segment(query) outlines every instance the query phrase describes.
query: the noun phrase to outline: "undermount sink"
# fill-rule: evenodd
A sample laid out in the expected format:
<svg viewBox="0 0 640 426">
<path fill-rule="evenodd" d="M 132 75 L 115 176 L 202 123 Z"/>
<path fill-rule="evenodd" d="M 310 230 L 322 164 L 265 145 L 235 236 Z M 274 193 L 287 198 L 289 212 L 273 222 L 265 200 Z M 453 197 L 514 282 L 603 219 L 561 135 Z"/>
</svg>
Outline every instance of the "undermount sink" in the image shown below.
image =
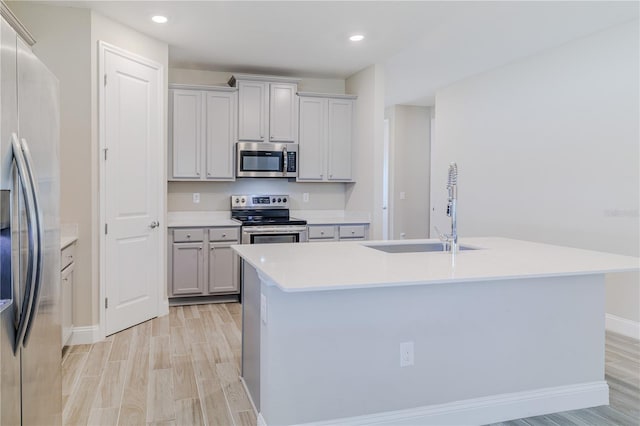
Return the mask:
<svg viewBox="0 0 640 426">
<path fill-rule="evenodd" d="M 388 253 L 406 253 L 429 252 L 443 252 L 443 243 L 409 243 L 407 244 L 398 244 L 376 245 L 364 245 L 367 247 Z M 467 250 L 475 250 L 475 248 L 461 245 L 457 248 L 462 251 Z"/>
</svg>

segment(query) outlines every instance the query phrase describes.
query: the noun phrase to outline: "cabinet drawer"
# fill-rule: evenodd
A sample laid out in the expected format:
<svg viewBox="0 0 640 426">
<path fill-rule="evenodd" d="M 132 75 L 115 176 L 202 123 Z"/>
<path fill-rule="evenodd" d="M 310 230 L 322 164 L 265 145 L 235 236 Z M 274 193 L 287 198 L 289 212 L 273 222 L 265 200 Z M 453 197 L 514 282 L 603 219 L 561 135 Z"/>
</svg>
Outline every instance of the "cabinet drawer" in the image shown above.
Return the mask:
<svg viewBox="0 0 640 426">
<path fill-rule="evenodd" d="M 308 226 L 308 239 L 334 239 L 335 235 L 335 226 Z"/>
<path fill-rule="evenodd" d="M 239 228 L 214 228 L 209 230 L 209 241 L 239 241 Z"/>
<path fill-rule="evenodd" d="M 203 241 L 204 233 L 203 229 L 175 229 L 174 232 L 174 242 L 186 242 L 199 241 Z"/>
<path fill-rule="evenodd" d="M 65 269 L 68 266 L 74 261 L 75 253 L 75 244 L 71 244 L 62 250 L 61 255 L 61 270 Z"/>
<path fill-rule="evenodd" d="M 339 235 L 341 239 L 350 238 L 365 238 L 365 225 L 341 225 L 339 229 Z"/>
</svg>

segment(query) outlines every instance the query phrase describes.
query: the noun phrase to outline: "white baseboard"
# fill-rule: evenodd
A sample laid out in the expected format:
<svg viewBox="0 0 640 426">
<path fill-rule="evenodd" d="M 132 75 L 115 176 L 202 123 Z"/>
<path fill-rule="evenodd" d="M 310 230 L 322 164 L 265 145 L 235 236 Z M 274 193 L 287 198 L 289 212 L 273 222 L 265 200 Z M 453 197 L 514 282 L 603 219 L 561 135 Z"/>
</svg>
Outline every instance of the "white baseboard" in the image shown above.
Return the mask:
<svg viewBox="0 0 640 426">
<path fill-rule="evenodd" d="M 297 426 L 338 426 L 391 425 L 415 426 L 436 425 L 472 425 L 493 423 L 563 411 L 606 405 L 609 403 L 609 388 L 605 381 L 594 382 L 497 395 L 397 411 L 393 411 L 303 424 Z M 258 426 L 267 426 L 266 420 L 260 412 L 257 421 Z"/>
<path fill-rule="evenodd" d="M 70 338 L 68 344 L 70 346 L 82 344 L 92 344 L 100 341 L 104 339 L 104 336 L 102 336 L 99 325 L 93 325 L 91 326 L 84 326 L 74 327 Z"/>
<path fill-rule="evenodd" d="M 610 314 L 606 314 L 606 329 L 613 332 L 629 337 L 640 340 L 640 322 L 637 322 L 627 319 Z"/>
<path fill-rule="evenodd" d="M 159 305 L 159 309 L 158 316 L 161 317 L 169 314 L 169 302 L 168 298 L 164 298 L 166 299 L 161 300 Z"/>
</svg>

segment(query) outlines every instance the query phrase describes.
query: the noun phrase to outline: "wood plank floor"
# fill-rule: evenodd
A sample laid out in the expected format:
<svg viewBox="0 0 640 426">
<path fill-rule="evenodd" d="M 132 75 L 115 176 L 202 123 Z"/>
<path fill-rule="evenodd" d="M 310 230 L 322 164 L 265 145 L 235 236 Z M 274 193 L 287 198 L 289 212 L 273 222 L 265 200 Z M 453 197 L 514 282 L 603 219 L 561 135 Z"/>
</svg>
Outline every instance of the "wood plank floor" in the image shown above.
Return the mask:
<svg viewBox="0 0 640 426">
<path fill-rule="evenodd" d="M 71 346 L 63 355 L 63 424 L 68 425 L 206 425 L 233 426 L 256 425 L 256 418 L 249 400 L 239 379 L 241 344 L 241 306 L 237 303 L 171 307 L 169 316 L 154 319 L 111 336 L 105 341 L 90 345 Z"/>
<path fill-rule="evenodd" d="M 171 307 L 169 316 L 154 319 L 116 334 L 97 344 L 73 346 L 66 351 L 63 358 L 63 421 L 65 425 L 190 425 L 233 426 L 256 425 L 256 418 L 239 378 L 241 346 L 241 306 L 237 303 Z M 610 387 L 610 406 L 558 413 L 500 423 L 505 426 L 570 425 L 633 425 L 640 426 L 640 342 L 612 333 L 606 333 L 606 379 Z"/>
</svg>

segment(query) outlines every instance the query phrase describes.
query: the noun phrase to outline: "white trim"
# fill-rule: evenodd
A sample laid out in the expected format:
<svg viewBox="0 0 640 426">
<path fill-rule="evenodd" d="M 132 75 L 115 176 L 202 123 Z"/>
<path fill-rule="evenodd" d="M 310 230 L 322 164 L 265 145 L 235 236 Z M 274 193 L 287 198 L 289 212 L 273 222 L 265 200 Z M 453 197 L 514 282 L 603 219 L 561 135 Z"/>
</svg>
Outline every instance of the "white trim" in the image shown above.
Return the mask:
<svg viewBox="0 0 640 426">
<path fill-rule="evenodd" d="M 252 398 L 251 394 L 248 389 L 245 381 L 243 377 L 241 375 L 240 377 L 240 381 L 249 400 L 251 404 L 254 414 L 255 414 L 259 417 L 261 417 L 261 415 L 258 411 L 256 407 Z M 258 421 L 258 425 L 260 424 Z"/>
<path fill-rule="evenodd" d="M 563 411 L 606 405 L 609 401 L 609 389 L 605 380 L 586 383 L 490 396 L 442 404 L 419 407 L 405 410 L 391 411 L 367 415 L 343 418 L 302 424 L 297 426 L 334 426 L 385 425 L 401 424 L 406 425 L 440 425 L 483 424 L 499 422 Z M 257 423 L 260 426 L 267 426 L 265 419 L 260 412 Z"/>
<path fill-rule="evenodd" d="M 104 340 L 104 336 L 101 332 L 100 326 L 98 324 L 94 324 L 96 325 L 75 327 L 72 329 L 72 333 L 67 343 L 68 347 L 69 346 L 84 344 L 91 344 L 99 342 Z"/>
<path fill-rule="evenodd" d="M 162 64 L 130 52 L 101 40 L 98 40 L 98 75 L 95 82 L 98 86 L 98 152 L 99 186 L 99 225 L 98 229 L 99 239 L 99 299 L 98 303 L 99 309 L 99 334 L 102 341 L 106 336 L 106 310 L 103 302 L 106 297 L 106 290 L 105 286 L 106 244 L 105 235 L 103 231 L 106 221 L 106 189 L 106 178 L 102 158 L 103 149 L 106 148 L 105 139 L 105 86 L 102 79 L 105 74 L 105 56 L 107 52 L 119 55 L 155 70 L 158 74 L 158 99 L 164 101 L 167 89 L 164 79 L 164 68 Z M 158 183 L 159 187 L 158 212 L 166 219 L 165 209 L 166 187 L 166 166 L 161 168 L 161 175 Z M 165 223 L 161 223 L 157 231 L 162 233 L 159 239 L 160 262 L 159 266 L 161 271 L 166 271 L 166 257 L 165 252 L 167 227 Z M 162 295 L 166 295 L 166 272 L 161 272 L 159 283 L 163 286 L 158 293 L 158 311 L 155 313 L 159 315 L 162 308 Z M 160 125 L 159 134 L 161 142 L 166 140 L 164 115 L 165 111 L 163 106 L 159 111 L 159 121 Z M 159 151 L 159 160 L 161 165 L 166 163 L 166 144 L 162 143 L 164 148 Z"/>
<path fill-rule="evenodd" d="M 262 413 L 258 413 L 257 418 L 257 426 L 267 426 L 267 424 L 263 416 L 262 417 Z"/>
<path fill-rule="evenodd" d="M 169 314 L 169 300 L 167 297 L 163 296 L 164 297 L 160 297 L 158 312 L 158 317 L 160 317 L 165 316 Z"/>
<path fill-rule="evenodd" d="M 359 97 L 357 95 L 347 94 L 324 93 L 310 92 L 305 92 L 297 91 L 297 95 L 301 97 L 319 97 L 323 98 L 344 99 L 355 100 Z"/>
<path fill-rule="evenodd" d="M 7 22 L 16 32 L 29 46 L 33 46 L 36 42 L 33 36 L 23 24 L 15 15 L 11 10 L 5 3 L 4 1 L 0 1 L 0 14 Z"/>
<path fill-rule="evenodd" d="M 640 341 L 640 322 L 637 322 L 610 314 L 606 314 L 606 330 L 614 332 Z"/>
<path fill-rule="evenodd" d="M 229 86 L 236 87 L 237 81 L 255 81 L 273 83 L 288 83 L 297 84 L 303 80 L 299 78 L 278 76 L 266 75 L 247 74 L 239 73 L 234 73 L 228 82 Z"/>
<path fill-rule="evenodd" d="M 174 83 L 170 83 L 168 86 L 171 91 L 171 89 L 178 90 L 194 90 L 211 91 L 234 92 L 238 91 L 238 87 L 232 87 L 220 85 L 206 85 L 190 84 Z"/>
</svg>

